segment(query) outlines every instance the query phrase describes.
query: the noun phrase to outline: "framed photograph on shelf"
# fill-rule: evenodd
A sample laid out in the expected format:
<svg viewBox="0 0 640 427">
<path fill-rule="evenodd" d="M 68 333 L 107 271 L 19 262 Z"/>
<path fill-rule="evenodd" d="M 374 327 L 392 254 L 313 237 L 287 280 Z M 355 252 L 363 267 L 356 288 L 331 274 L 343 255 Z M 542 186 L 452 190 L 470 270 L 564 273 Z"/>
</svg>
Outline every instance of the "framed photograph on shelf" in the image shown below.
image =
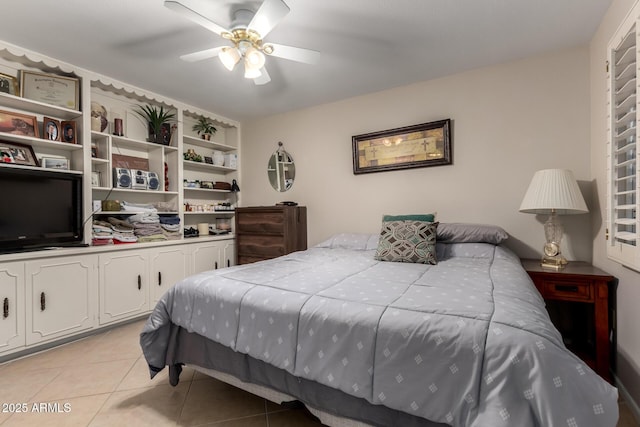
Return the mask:
<svg viewBox="0 0 640 427">
<path fill-rule="evenodd" d="M 31 166 L 39 167 L 39 162 L 31 146 L 21 144 L 13 142 L 4 141 L 0 140 L 0 162 L 4 163 Z"/>
<path fill-rule="evenodd" d="M 47 117 L 43 117 L 43 134 L 42 138 L 52 141 L 60 141 L 60 121 L 58 120 Z"/>
<path fill-rule="evenodd" d="M 41 161 L 42 167 L 46 168 L 62 170 L 68 170 L 69 168 L 68 159 L 64 157 L 42 157 Z"/>
<path fill-rule="evenodd" d="M 352 138 L 353 162 L 353 170 L 354 174 L 443 165 L 452 164 L 450 131 L 451 119 L 438 121 L 354 136 Z"/>
<path fill-rule="evenodd" d="M 36 116 L 22 114 L 14 112 L 0 110 L 0 132 L 10 133 L 10 134 L 34 137 L 39 137 L 37 120 Z"/>
<path fill-rule="evenodd" d="M 96 142 L 92 142 L 91 145 L 91 157 L 94 158 L 99 158 L 99 152 L 98 145 Z"/>
<path fill-rule="evenodd" d="M 20 95 L 25 98 L 73 110 L 79 110 L 79 99 L 80 79 L 76 78 L 47 74 L 21 70 L 20 75 Z"/>
<path fill-rule="evenodd" d="M 60 139 L 61 141 L 73 144 L 77 144 L 76 133 L 76 121 L 61 121 L 61 134 Z"/>
<path fill-rule="evenodd" d="M 100 187 L 101 185 L 101 173 L 98 171 L 92 171 L 91 176 L 91 183 L 92 187 Z"/>
<path fill-rule="evenodd" d="M 0 73 L 0 92 L 9 94 L 15 96 L 19 94 L 18 85 L 18 80 L 16 77 L 2 73 Z"/>
</svg>

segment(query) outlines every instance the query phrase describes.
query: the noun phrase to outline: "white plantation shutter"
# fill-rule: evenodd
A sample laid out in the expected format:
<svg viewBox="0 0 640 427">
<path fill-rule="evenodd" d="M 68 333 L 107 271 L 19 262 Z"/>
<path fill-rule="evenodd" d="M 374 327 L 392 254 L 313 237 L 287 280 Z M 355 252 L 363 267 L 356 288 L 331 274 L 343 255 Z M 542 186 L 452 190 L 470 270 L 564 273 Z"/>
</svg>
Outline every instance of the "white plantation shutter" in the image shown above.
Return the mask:
<svg viewBox="0 0 640 427">
<path fill-rule="evenodd" d="M 635 269 L 640 269 L 640 222 L 638 216 L 640 186 L 638 180 L 640 163 L 637 149 L 639 96 L 638 91 L 638 61 L 639 57 L 637 24 L 639 7 L 636 6 L 611 41 L 609 47 L 608 77 L 609 103 L 607 154 L 608 197 L 607 202 L 607 251 L 609 258 Z"/>
</svg>

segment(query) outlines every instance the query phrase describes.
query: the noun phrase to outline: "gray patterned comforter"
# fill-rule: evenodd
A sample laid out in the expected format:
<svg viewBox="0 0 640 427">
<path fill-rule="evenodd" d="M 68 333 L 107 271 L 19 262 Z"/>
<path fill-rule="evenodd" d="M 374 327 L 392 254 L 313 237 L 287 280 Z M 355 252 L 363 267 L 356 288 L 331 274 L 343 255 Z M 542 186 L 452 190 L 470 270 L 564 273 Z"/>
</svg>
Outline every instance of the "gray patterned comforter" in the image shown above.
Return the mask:
<svg viewBox="0 0 640 427">
<path fill-rule="evenodd" d="M 162 297 L 141 333 L 141 344 L 147 361 L 153 371 L 163 368 L 170 322 L 306 379 L 310 379 L 368 401 L 453 426 L 495 427 L 512 426 L 615 427 L 618 416 L 617 391 L 566 349 L 559 334 L 550 321 L 541 298 L 515 255 L 503 247 L 480 243 L 437 244 L 438 265 L 383 262 L 373 260 L 377 236 L 356 235 L 328 240 L 324 244 L 273 260 L 197 274 L 178 283 Z"/>
</svg>

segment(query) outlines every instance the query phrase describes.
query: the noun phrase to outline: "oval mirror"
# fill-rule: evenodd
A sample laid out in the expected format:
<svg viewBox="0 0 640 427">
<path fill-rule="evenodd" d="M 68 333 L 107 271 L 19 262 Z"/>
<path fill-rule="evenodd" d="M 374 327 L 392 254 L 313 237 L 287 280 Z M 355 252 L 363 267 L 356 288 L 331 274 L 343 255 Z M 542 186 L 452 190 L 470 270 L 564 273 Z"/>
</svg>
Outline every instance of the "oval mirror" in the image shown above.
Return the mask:
<svg viewBox="0 0 640 427">
<path fill-rule="evenodd" d="M 278 142 L 279 147 L 271 156 L 268 163 L 268 175 L 271 186 L 277 191 L 284 192 L 290 189 L 293 184 L 295 176 L 295 166 L 292 156 L 284 150 L 282 142 Z"/>
</svg>

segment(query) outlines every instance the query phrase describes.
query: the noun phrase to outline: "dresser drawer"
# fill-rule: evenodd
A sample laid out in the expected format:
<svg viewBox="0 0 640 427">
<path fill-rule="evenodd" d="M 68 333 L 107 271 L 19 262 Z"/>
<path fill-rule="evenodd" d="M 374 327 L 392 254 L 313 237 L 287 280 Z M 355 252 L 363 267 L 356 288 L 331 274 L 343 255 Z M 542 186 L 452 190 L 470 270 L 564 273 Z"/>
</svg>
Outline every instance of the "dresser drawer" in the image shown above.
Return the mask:
<svg viewBox="0 0 640 427">
<path fill-rule="evenodd" d="M 549 299 L 555 299 L 581 301 L 589 302 L 593 300 L 592 287 L 590 282 L 565 280 L 543 280 L 543 297 Z"/>
<path fill-rule="evenodd" d="M 284 217 L 281 212 L 268 212 L 247 213 L 239 212 L 236 213 L 237 217 L 236 233 L 257 234 L 268 234 L 283 235 L 285 230 Z"/>
</svg>

